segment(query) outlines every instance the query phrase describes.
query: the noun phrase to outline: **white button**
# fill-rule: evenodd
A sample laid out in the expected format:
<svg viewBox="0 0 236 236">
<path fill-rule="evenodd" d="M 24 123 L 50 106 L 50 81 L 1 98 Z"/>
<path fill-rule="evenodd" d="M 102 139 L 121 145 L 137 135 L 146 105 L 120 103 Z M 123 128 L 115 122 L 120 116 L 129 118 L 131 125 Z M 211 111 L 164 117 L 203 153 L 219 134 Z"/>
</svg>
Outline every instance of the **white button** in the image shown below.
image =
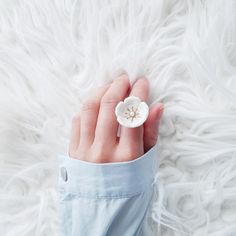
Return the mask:
<svg viewBox="0 0 236 236">
<path fill-rule="evenodd" d="M 68 179 L 67 171 L 65 167 L 61 167 L 61 170 L 60 171 L 62 179 L 66 182 Z"/>
</svg>

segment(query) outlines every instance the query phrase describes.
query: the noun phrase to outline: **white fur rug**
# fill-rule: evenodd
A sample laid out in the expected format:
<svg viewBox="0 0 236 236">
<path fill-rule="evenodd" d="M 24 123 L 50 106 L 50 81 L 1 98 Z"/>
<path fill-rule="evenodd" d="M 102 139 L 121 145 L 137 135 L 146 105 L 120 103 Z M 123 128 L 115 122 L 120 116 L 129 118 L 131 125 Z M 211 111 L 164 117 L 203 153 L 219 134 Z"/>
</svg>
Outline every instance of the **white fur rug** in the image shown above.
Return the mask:
<svg viewBox="0 0 236 236">
<path fill-rule="evenodd" d="M 116 75 L 125 70 L 129 75 L 132 83 L 137 76 L 145 75 L 151 82 L 151 93 L 149 105 L 160 100 L 165 103 L 165 109 L 159 139 L 159 149 L 160 167 L 157 177 L 159 185 L 147 218 L 145 230 L 147 236 L 153 235 L 170 236 L 236 236 L 236 2 L 232 0 L 125 0 L 121 1 L 115 0 L 0 0 L 0 7 L 0 236 L 41 236 L 58 235 L 57 196 L 57 153 L 66 153 L 72 116 L 79 111 L 81 102 L 88 88 L 114 79 Z"/>
</svg>

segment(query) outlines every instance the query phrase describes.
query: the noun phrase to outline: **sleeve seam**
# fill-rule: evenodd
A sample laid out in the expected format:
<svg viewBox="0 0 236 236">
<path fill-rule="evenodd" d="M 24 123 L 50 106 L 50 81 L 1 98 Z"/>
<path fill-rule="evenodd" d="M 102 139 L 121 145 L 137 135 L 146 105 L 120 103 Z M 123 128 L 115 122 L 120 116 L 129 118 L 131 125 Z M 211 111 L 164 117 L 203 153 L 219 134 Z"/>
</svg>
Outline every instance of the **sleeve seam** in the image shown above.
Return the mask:
<svg viewBox="0 0 236 236">
<path fill-rule="evenodd" d="M 64 196 L 63 198 L 64 200 L 68 200 L 80 198 L 97 199 L 112 199 L 127 198 L 134 197 L 138 195 L 144 194 L 150 189 L 146 189 L 146 190 L 136 192 L 128 194 L 123 194 L 101 195 L 89 194 L 79 193 L 81 192 L 75 193 L 67 193 L 64 191 L 60 191 L 60 194 Z"/>
</svg>

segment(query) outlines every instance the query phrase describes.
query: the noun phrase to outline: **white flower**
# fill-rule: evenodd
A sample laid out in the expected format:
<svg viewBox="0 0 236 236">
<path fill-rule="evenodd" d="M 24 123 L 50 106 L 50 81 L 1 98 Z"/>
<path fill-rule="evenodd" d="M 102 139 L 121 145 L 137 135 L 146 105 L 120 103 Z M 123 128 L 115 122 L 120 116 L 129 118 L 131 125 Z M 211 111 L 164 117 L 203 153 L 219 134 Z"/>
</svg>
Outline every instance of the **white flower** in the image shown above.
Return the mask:
<svg viewBox="0 0 236 236">
<path fill-rule="evenodd" d="M 140 126 L 145 122 L 147 118 L 149 113 L 149 109 L 148 105 L 144 102 L 140 102 L 142 101 L 137 97 L 133 96 L 128 96 L 125 100 L 118 103 L 115 109 L 115 113 L 117 117 L 117 121 L 122 125 L 126 127 L 132 128 Z"/>
</svg>

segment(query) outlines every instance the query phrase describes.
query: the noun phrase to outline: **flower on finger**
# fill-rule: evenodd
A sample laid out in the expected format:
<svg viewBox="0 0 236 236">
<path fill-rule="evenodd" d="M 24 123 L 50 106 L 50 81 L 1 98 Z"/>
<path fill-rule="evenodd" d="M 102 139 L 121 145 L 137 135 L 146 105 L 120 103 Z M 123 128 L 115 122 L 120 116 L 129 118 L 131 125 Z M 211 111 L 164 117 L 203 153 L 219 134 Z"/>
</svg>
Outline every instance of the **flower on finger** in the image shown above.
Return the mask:
<svg viewBox="0 0 236 236">
<path fill-rule="evenodd" d="M 115 113 L 117 117 L 117 121 L 123 126 L 130 128 L 132 128 L 140 126 L 145 122 L 147 118 L 149 113 L 149 109 L 148 105 L 144 102 L 141 101 L 138 97 L 134 96 L 130 96 L 125 99 L 125 100 L 118 103 L 115 109 Z"/>
</svg>

